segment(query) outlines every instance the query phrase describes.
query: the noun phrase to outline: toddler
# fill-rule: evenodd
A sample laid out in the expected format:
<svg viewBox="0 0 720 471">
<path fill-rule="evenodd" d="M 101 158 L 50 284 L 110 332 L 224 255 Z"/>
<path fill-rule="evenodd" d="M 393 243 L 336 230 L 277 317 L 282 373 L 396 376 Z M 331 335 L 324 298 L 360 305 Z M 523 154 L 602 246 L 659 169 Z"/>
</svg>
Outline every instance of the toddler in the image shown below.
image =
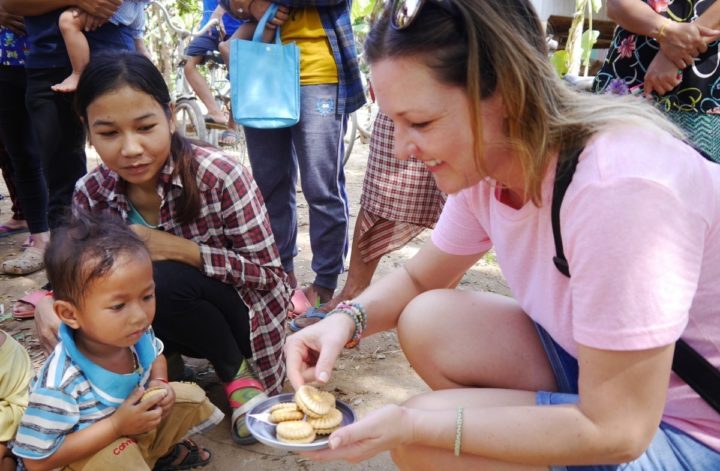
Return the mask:
<svg viewBox="0 0 720 471">
<path fill-rule="evenodd" d="M 10 336 L 0 329 L 0 471 L 12 471 L 16 469 L 15 462 L 8 448 L 8 442 L 14 437 L 19 425 L 22 415 L 28 404 L 29 385 L 33 374 L 30 358 L 24 348 Z"/>
<path fill-rule="evenodd" d="M 59 22 L 59 28 L 63 38 L 72 67 L 72 73 L 62 82 L 51 87 L 53 91 L 66 93 L 75 92 L 79 77 L 89 61 L 90 55 L 89 43 L 83 32 L 87 18 L 87 13 L 77 8 L 69 8 L 60 15 Z M 130 29 L 138 53 L 147 54 L 142 38 L 145 28 L 145 8 L 150 0 L 125 0 L 109 20 L 112 24 L 125 26 Z"/>
<path fill-rule="evenodd" d="M 56 230 L 45 253 L 47 275 L 54 289 L 54 311 L 62 322 L 59 332 L 60 341 L 40 371 L 31 391 L 29 405 L 21 421 L 13 451 L 29 470 L 67 467 L 75 471 L 95 469 L 130 470 L 157 470 L 184 469 L 206 465 L 210 460 L 210 452 L 184 437 L 204 431 L 222 420 L 223 414 L 208 401 L 202 388 L 190 383 L 168 383 L 162 342 L 155 337 L 150 327 L 155 314 L 155 291 L 152 262 L 146 246 L 119 218 L 78 211 L 70 222 Z M 146 389 L 157 389 L 162 392 L 149 399 L 142 399 Z"/>
</svg>

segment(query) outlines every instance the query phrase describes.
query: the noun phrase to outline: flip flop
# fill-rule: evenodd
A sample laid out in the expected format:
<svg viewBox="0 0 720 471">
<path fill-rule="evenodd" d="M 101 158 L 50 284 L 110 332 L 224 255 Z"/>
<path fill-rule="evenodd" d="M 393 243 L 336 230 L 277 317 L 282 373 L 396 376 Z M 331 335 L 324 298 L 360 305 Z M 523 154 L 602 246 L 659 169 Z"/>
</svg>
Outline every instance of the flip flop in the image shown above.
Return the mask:
<svg viewBox="0 0 720 471">
<path fill-rule="evenodd" d="M 289 327 L 291 331 L 296 332 L 300 331 L 304 328 L 314 324 L 325 318 L 328 313 L 321 311 L 319 307 L 310 307 L 304 314 L 295 318 L 289 323 Z M 297 321 L 301 319 L 317 319 L 317 321 L 312 322 L 304 326 L 299 325 Z"/>
<path fill-rule="evenodd" d="M 223 131 L 220 135 L 218 139 L 218 143 L 223 146 L 227 146 L 229 147 L 236 146 L 240 140 L 237 131 L 228 129 L 228 130 Z"/>
<path fill-rule="evenodd" d="M 28 230 L 27 226 L 23 227 L 13 228 L 8 226 L 4 224 L 3 224 L 1 225 L 0 226 L 0 238 L 6 237 L 12 235 L 24 232 L 28 232 Z"/>
<path fill-rule="evenodd" d="M 36 305 L 38 301 L 50 294 L 49 291 L 40 289 L 33 291 L 18 299 L 12 308 L 13 316 L 16 320 L 25 320 L 34 318 Z"/>
<path fill-rule="evenodd" d="M 289 309 L 287 317 L 290 319 L 294 319 L 304 314 L 309 308 L 313 307 L 302 288 L 296 288 L 293 292 L 291 299 L 292 307 Z"/>
<path fill-rule="evenodd" d="M 248 445 L 258 442 L 252 434 L 245 437 L 238 436 L 236 423 L 240 420 L 245 420 L 245 415 L 256 405 L 268 398 L 260 382 L 254 379 L 248 378 L 243 378 L 234 380 L 224 386 L 228 401 L 232 409 L 231 422 L 230 420 L 231 430 L 231 437 L 234 442 L 239 445 Z M 246 388 L 254 388 L 261 392 L 242 405 L 230 398 L 232 392 Z"/>
</svg>

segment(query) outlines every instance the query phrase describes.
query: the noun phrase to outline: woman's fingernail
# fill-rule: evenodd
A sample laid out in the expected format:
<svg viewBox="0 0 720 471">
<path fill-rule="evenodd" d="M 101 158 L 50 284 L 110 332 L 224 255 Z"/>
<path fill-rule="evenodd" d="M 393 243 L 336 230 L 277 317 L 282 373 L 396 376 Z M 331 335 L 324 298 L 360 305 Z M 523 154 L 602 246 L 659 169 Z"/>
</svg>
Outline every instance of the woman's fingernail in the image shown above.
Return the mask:
<svg viewBox="0 0 720 471">
<path fill-rule="evenodd" d="M 326 372 L 324 371 L 320 373 L 318 379 L 322 382 L 327 382 L 329 379 L 329 374 Z"/>
<path fill-rule="evenodd" d="M 334 449 L 340 446 L 341 444 L 341 442 L 340 438 L 336 437 L 331 437 L 329 440 L 329 447 L 332 449 Z"/>
</svg>

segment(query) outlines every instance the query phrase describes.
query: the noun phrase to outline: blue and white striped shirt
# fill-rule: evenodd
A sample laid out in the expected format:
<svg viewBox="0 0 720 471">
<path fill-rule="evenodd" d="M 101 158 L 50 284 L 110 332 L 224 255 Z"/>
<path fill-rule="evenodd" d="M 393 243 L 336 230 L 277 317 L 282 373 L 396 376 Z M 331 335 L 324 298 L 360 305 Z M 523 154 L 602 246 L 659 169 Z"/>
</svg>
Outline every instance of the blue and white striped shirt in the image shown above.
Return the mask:
<svg viewBox="0 0 720 471">
<path fill-rule="evenodd" d="M 111 372 L 93 363 L 76 348 L 71 328 L 63 324 L 60 328 L 60 341 L 41 369 L 33 385 L 29 405 L 22 419 L 13 447 L 13 452 L 18 456 L 31 459 L 43 459 L 53 454 L 62 444 L 67 435 L 86 428 L 113 413 L 139 384 L 145 385 L 149 379 L 152 364 L 163 349 L 162 343 L 150 330 L 131 348 L 138 361 L 138 370 L 129 374 L 119 374 Z"/>
</svg>

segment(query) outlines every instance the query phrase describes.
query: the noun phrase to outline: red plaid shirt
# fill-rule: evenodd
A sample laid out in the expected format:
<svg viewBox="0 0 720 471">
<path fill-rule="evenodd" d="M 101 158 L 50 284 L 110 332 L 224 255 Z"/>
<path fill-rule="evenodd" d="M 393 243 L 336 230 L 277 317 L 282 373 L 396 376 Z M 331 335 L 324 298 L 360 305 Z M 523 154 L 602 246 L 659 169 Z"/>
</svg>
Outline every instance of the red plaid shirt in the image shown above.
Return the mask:
<svg viewBox="0 0 720 471">
<path fill-rule="evenodd" d="M 251 341 L 255 369 L 269 394 L 280 393 L 286 376 L 283 349 L 285 338 L 285 322 L 291 294 L 274 240 L 267 212 L 260 191 L 247 169 L 215 149 L 192 146 L 198 167 L 196 176 L 202 202 L 199 216 L 190 224 L 178 224 L 172 217 L 177 199 L 183 190 L 180 176 L 172 177 L 175 164 L 172 157 L 161 170 L 157 188 L 161 201 L 158 229 L 194 241 L 199 245 L 203 262 L 202 271 L 208 276 L 234 286 L 242 300 L 249 308 L 251 327 Z M 127 221 L 129 212 L 125 181 L 104 165 L 100 165 L 76 183 L 73 205 L 94 211 L 113 210 Z"/>
</svg>

